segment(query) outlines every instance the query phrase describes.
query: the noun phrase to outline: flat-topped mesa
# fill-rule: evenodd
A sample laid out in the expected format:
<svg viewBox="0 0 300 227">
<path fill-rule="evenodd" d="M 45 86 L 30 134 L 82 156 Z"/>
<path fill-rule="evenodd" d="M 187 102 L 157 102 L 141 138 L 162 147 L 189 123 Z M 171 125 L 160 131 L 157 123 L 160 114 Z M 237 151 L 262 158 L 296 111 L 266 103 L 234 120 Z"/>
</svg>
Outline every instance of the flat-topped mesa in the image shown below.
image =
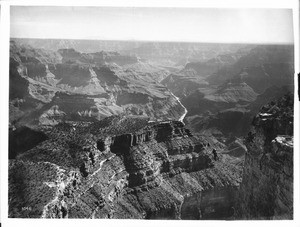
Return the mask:
<svg viewBox="0 0 300 227">
<path fill-rule="evenodd" d="M 184 127 L 184 123 L 180 121 L 171 121 L 169 122 L 162 122 L 154 126 L 157 131 L 156 138 L 157 141 L 160 142 L 164 141 L 169 140 L 176 137 L 187 137 L 192 136 L 191 132 L 187 129 Z"/>
<path fill-rule="evenodd" d="M 154 182 L 158 175 L 164 173 L 168 175 L 174 175 L 183 171 L 190 172 L 208 168 L 213 166 L 212 157 L 204 148 L 204 142 L 200 137 L 196 137 L 191 134 L 189 130 L 185 128 L 183 123 L 178 121 L 160 121 L 144 124 L 143 119 L 127 118 L 127 122 L 125 124 L 121 118 L 118 125 L 110 126 L 107 136 L 98 140 L 97 145 L 99 150 L 105 152 L 110 151 L 115 154 L 122 156 L 124 160 L 125 167 L 129 174 L 129 183 L 130 187 L 140 186 L 144 184 L 149 184 L 149 182 Z M 128 132 L 124 134 L 114 135 L 110 135 L 111 130 L 118 133 Z M 135 132 L 126 128 L 130 121 L 131 128 L 135 128 Z"/>
<path fill-rule="evenodd" d="M 201 138 L 193 136 L 188 129 L 185 128 L 182 122 L 174 121 L 153 122 L 144 124 L 143 119 L 138 119 L 132 118 L 130 122 L 129 118 L 125 124 L 121 117 L 119 124 L 111 125 L 106 137 L 99 138 L 97 142 L 97 149 L 105 153 L 111 152 L 123 157 L 125 166 L 129 174 L 129 183 L 131 187 L 134 187 L 154 181 L 157 176 L 161 173 L 173 175 L 183 171 L 190 172 L 212 167 L 213 165 L 211 154 L 204 150 L 204 142 Z M 86 169 L 93 169 L 91 161 L 85 164 Z M 109 135 L 111 131 L 122 133 L 125 131 L 129 133 L 114 135 Z M 126 128 L 129 121 L 132 128 L 135 128 L 135 132 Z M 115 130 L 118 126 L 118 131 Z"/>
<path fill-rule="evenodd" d="M 168 121 L 146 122 L 140 118 L 137 120 L 133 118 L 132 123 L 129 123 L 131 128 L 124 124 L 122 120 L 120 121 L 121 125 L 110 126 L 110 129 L 106 130 L 106 134 L 110 142 L 111 142 L 110 146 L 112 153 L 123 153 L 127 152 L 130 147 L 147 142 L 154 140 L 158 142 L 170 141 L 175 138 L 183 138 L 192 137 L 191 133 L 188 129 L 184 128 L 184 124 L 179 121 Z M 98 144 L 101 144 L 108 140 L 105 136 L 101 136 L 103 137 L 99 139 Z M 111 131 L 112 132 L 118 135 L 111 135 Z M 175 151 L 177 149 L 173 146 Z M 134 127 L 134 130 L 130 129 Z"/>
<path fill-rule="evenodd" d="M 162 161 L 161 168 L 163 172 L 169 171 L 171 165 L 175 168 L 184 167 L 184 169 L 188 169 L 187 165 L 191 162 L 196 164 L 190 165 L 194 167 L 201 157 L 198 153 L 203 150 L 204 146 L 199 138 L 194 137 L 184 126 L 182 122 L 175 121 L 153 122 L 148 123 L 147 118 L 139 117 L 127 117 L 115 116 L 100 122 L 92 123 L 88 128 L 93 135 L 95 142 L 91 141 L 89 145 L 91 154 L 87 154 L 87 158 L 82 159 L 80 170 L 84 176 L 90 175 L 98 167 L 97 162 L 102 160 L 101 156 L 112 153 L 124 157 L 124 161 L 130 166 L 133 165 L 138 156 L 136 152 L 140 153 L 140 150 L 147 151 L 147 155 L 152 153 L 156 149 L 155 156 L 150 159 L 164 159 L 171 155 L 180 155 L 170 159 Z M 137 166 L 140 166 L 144 159 L 144 155 L 141 155 L 141 160 L 137 160 Z M 183 156 L 189 153 L 192 154 L 187 157 Z M 135 165 L 134 170 L 139 169 Z"/>
<path fill-rule="evenodd" d="M 136 145 L 140 143 L 147 142 L 153 139 L 154 137 L 154 133 L 156 132 L 149 130 L 147 130 L 142 132 L 136 133 L 131 133 L 114 136 L 111 139 L 111 151 L 114 153 L 122 153 L 126 152 L 129 148 Z"/>
</svg>

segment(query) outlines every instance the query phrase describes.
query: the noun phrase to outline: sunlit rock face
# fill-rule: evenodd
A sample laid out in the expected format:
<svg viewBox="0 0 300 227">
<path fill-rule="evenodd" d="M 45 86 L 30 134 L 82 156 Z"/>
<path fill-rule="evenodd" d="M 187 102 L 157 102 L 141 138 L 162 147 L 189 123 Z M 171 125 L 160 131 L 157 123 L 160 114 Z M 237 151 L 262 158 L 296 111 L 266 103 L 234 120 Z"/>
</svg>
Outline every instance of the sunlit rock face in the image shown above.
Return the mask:
<svg viewBox="0 0 300 227">
<path fill-rule="evenodd" d="M 248 149 L 245 160 L 243 176 L 243 180 L 240 189 L 239 198 L 236 211 L 238 218 L 253 219 L 293 219 L 293 95 L 287 95 L 280 99 L 262 107 L 260 113 L 253 119 L 253 129 L 248 135 L 246 145 Z"/>
<path fill-rule="evenodd" d="M 182 122 L 173 121 L 157 122 L 148 122 L 148 118 L 138 117 L 119 117 L 110 117 L 98 122 L 88 124 L 71 122 L 40 129 L 47 135 L 47 139 L 19 154 L 15 158 L 10 160 L 9 195 L 11 203 L 9 217 L 80 218 L 120 218 L 173 219 L 227 219 L 232 217 L 235 196 L 241 180 L 241 168 L 232 164 L 229 156 L 219 154 L 219 160 L 214 160 L 211 150 L 216 146 L 211 138 L 201 135 L 192 135 Z M 39 196 L 35 196 L 36 191 L 40 191 Z"/>
</svg>

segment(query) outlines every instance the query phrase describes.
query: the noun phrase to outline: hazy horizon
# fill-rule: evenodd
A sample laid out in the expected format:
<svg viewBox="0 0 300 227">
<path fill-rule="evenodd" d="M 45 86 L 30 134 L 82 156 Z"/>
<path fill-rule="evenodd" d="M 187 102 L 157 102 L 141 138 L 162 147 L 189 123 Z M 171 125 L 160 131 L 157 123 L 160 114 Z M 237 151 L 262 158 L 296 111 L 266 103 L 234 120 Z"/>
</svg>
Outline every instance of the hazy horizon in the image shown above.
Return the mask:
<svg viewBox="0 0 300 227">
<path fill-rule="evenodd" d="M 268 43 L 259 42 L 255 43 L 235 42 L 204 42 L 200 41 L 196 42 L 188 41 L 174 41 L 146 40 L 125 40 L 109 39 L 111 40 L 105 39 L 101 39 L 85 38 L 87 39 L 79 38 L 32 38 L 14 37 L 10 37 L 10 40 L 15 39 L 19 39 L 38 40 L 65 40 L 84 41 L 94 41 L 113 42 L 127 42 L 146 43 L 177 43 L 196 44 L 213 44 L 232 45 L 294 45 L 294 42 L 288 43 L 287 42 L 283 43 L 278 42 Z"/>
<path fill-rule="evenodd" d="M 111 41 L 156 42 L 204 43 L 269 44 L 294 44 L 293 31 L 292 9 L 231 9 L 209 8 L 160 8 L 112 7 L 76 7 L 54 6 L 13 6 L 11 9 L 11 38 L 52 39 L 93 40 Z"/>
</svg>

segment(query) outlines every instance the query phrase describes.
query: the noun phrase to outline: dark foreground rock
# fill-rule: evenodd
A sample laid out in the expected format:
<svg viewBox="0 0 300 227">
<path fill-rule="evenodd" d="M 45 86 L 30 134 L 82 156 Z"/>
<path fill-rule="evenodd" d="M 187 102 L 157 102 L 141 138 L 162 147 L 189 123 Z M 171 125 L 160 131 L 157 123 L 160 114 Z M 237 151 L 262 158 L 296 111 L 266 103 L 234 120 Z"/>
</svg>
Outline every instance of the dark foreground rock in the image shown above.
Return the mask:
<svg viewBox="0 0 300 227">
<path fill-rule="evenodd" d="M 157 122 L 148 122 L 148 118 L 138 117 L 123 117 L 119 116 L 107 118 L 97 123 L 78 123 L 72 122 L 59 124 L 54 127 L 40 129 L 46 134 L 48 138 L 31 149 L 19 155 L 15 159 L 10 161 L 9 170 L 9 217 L 18 218 L 118 218 L 153 219 L 227 219 L 232 217 L 235 198 L 241 179 L 241 167 L 232 164 L 229 156 L 220 154 L 215 162 L 212 152 L 212 148 L 219 148 L 212 139 L 201 135 L 193 135 L 184 127 L 183 123 L 175 121 Z"/>
<path fill-rule="evenodd" d="M 34 147 L 41 142 L 46 141 L 47 137 L 43 132 L 34 130 L 29 128 L 25 126 L 15 129 L 10 129 L 9 134 L 9 159 L 13 159 L 14 158 L 20 153 L 22 153 Z"/>
<path fill-rule="evenodd" d="M 293 95 L 287 95 L 280 99 L 262 107 L 260 113 L 253 119 L 253 129 L 249 133 L 246 140 L 246 145 L 248 149 L 245 159 L 245 163 L 242 183 L 240 187 L 240 194 L 236 210 L 237 218 L 250 219 L 293 219 Z"/>
</svg>

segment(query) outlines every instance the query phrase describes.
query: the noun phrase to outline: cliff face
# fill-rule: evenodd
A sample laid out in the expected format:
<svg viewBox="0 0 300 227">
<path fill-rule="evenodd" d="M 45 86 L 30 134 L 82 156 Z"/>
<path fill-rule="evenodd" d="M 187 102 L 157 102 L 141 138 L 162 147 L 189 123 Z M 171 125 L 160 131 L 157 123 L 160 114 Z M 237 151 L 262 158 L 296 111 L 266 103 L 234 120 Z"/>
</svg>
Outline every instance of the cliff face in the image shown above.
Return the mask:
<svg viewBox="0 0 300 227">
<path fill-rule="evenodd" d="M 246 154 L 244 167 L 243 180 L 240 189 L 239 198 L 236 209 L 238 218 L 253 219 L 293 219 L 293 95 L 287 95 L 282 98 L 263 107 L 258 115 L 253 119 L 253 128 L 246 140 L 246 144 L 248 151 Z"/>
<path fill-rule="evenodd" d="M 131 118 L 118 116 L 107 118 L 101 121 L 90 124 L 77 123 L 59 124 L 52 128 L 43 128 L 42 131 L 47 135 L 47 139 L 29 150 L 18 155 L 15 160 L 10 160 L 9 171 L 9 217 L 77 218 L 120 218 L 173 219 L 226 219 L 232 216 L 234 201 L 241 178 L 241 171 L 240 167 L 233 165 L 229 156 L 219 154 L 219 159 L 215 162 L 211 150 L 217 146 L 211 138 L 192 135 L 181 122 L 149 122 L 144 118 Z"/>
</svg>

